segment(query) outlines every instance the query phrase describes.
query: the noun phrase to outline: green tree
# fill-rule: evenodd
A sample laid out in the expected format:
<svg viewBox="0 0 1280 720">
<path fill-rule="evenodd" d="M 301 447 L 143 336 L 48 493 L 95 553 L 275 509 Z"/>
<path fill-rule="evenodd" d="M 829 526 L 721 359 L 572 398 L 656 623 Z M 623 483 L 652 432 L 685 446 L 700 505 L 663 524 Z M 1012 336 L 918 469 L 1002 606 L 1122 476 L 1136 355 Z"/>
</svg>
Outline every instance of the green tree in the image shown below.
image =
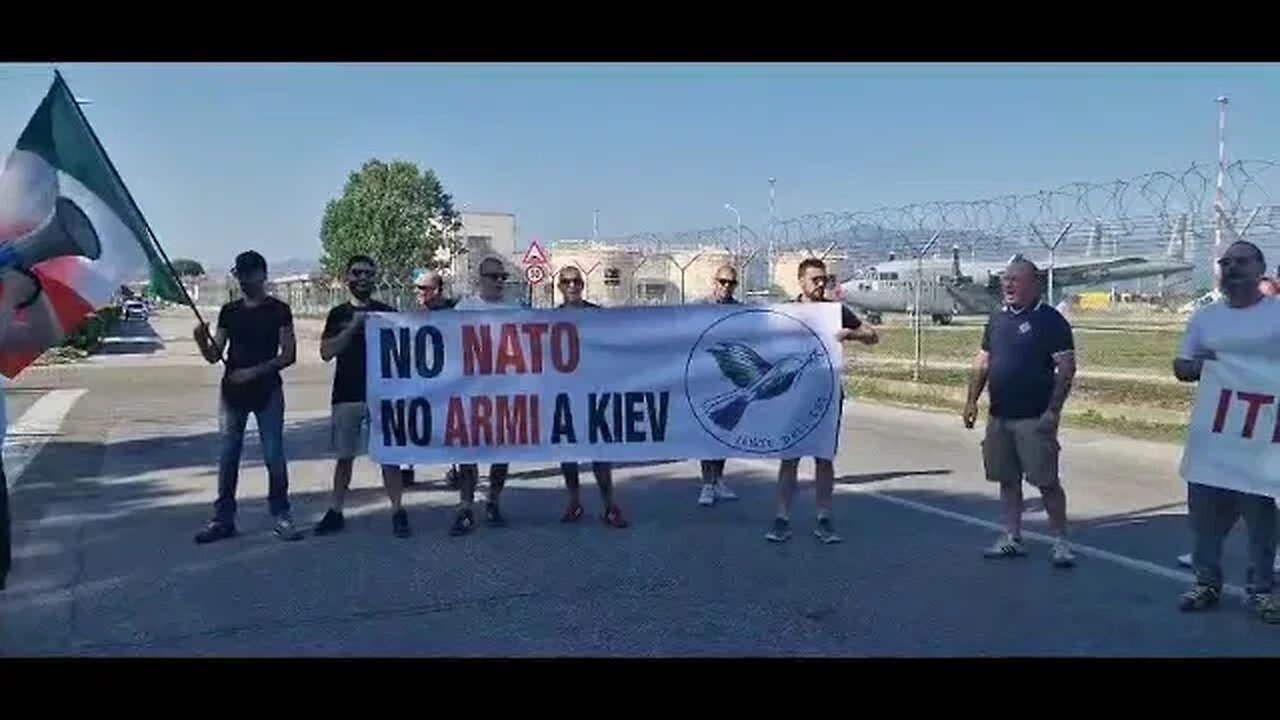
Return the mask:
<svg viewBox="0 0 1280 720">
<path fill-rule="evenodd" d="M 202 276 L 206 273 L 203 267 L 198 261 L 184 258 L 179 258 L 172 261 L 172 266 L 175 273 L 180 277 L 197 277 Z"/>
<path fill-rule="evenodd" d="M 322 267 L 332 277 L 340 277 L 349 258 L 357 254 L 369 255 L 375 260 L 385 276 L 403 280 L 416 267 L 439 267 L 443 261 L 441 250 L 459 252 L 462 246 L 455 239 L 460 222 L 449 195 L 432 170 L 420 171 L 416 164 L 403 161 L 385 162 L 374 158 L 350 175 L 341 196 L 327 203 L 321 227 Z"/>
</svg>

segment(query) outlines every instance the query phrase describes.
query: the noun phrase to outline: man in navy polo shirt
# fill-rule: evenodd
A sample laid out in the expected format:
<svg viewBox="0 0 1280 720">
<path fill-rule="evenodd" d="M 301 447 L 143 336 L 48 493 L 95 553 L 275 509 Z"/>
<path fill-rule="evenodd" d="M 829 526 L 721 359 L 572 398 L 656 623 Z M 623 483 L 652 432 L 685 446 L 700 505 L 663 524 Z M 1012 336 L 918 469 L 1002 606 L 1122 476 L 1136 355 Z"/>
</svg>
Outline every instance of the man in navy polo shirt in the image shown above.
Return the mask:
<svg viewBox="0 0 1280 720">
<path fill-rule="evenodd" d="M 1072 567 L 1075 560 L 1066 539 L 1066 495 L 1060 483 L 1058 431 L 1062 410 L 1070 392 L 1075 372 L 1073 332 L 1067 320 L 1053 307 L 1042 302 L 1038 268 L 1029 260 L 1017 255 L 1009 264 L 1002 277 L 1005 305 L 990 315 L 973 368 L 963 419 L 966 427 L 973 428 L 978 414 L 977 404 L 985 386 L 990 385 L 989 417 L 982 446 L 986 477 L 999 485 L 1007 533 L 984 552 L 987 558 L 1017 558 L 1026 554 L 1021 538 L 1024 479 L 1039 489 L 1056 540 L 1050 558 L 1055 567 Z"/>
</svg>

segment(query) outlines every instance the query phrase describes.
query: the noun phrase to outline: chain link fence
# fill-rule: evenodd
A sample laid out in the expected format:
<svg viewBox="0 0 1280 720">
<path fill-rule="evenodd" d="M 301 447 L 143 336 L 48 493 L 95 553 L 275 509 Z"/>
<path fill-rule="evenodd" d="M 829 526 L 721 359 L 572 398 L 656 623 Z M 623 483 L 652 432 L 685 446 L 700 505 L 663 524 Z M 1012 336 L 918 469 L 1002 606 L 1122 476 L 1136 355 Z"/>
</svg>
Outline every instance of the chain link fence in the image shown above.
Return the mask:
<svg viewBox="0 0 1280 720">
<path fill-rule="evenodd" d="M 1259 244 L 1274 266 L 1280 259 L 1280 208 L 1271 195 L 1280 182 L 1279 162 L 1267 160 L 1238 160 L 1225 167 L 1222 196 L 1218 197 L 1216 164 L 1194 164 L 1182 170 L 1151 172 L 1121 181 L 1069 183 L 1055 189 L 970 201 L 935 201 L 902 206 L 811 214 L 774 220 L 762 228 L 735 224 L 695 230 L 644 233 L 551 245 L 545 276 L 529 285 L 517 257 L 503 258 L 511 275 L 509 297 L 543 308 L 560 302 L 554 283 L 561 269 L 575 265 L 585 278 L 587 299 L 607 306 L 698 303 L 710 295 L 717 270 L 726 263 L 739 269 L 739 297 L 749 302 L 781 302 L 799 293 L 796 269 L 803 257 L 823 257 L 831 274 L 843 281 L 871 277 L 890 260 L 949 260 L 997 270 L 1014 254 L 1024 254 L 1044 267 L 1124 257 L 1179 261 L 1192 269 L 1163 276 L 1070 287 L 1054 294 L 1074 324 L 1083 375 L 1081 394 L 1120 406 L 1150 405 L 1167 414 L 1182 411 L 1187 389 L 1162 383 L 1187 314 L 1212 286 L 1212 259 L 1216 240 L 1243 237 Z M 850 348 L 851 366 L 870 391 L 889 395 L 928 388 L 946 403 L 961 403 L 966 369 L 980 343 L 983 314 L 942 318 L 917 317 L 908 301 L 899 312 L 880 313 L 880 345 Z M 274 283 L 272 290 L 300 316 L 319 317 L 348 297 L 342 284 L 313 278 Z M 414 307 L 414 288 L 406 283 L 382 282 L 376 296 L 401 309 Z M 447 279 L 446 293 L 456 298 L 471 294 L 472 277 Z M 908 271 L 902 279 L 908 291 L 931 280 Z M 1146 392 L 1155 400 L 1131 397 Z M 857 308 L 857 298 L 843 297 Z"/>
</svg>

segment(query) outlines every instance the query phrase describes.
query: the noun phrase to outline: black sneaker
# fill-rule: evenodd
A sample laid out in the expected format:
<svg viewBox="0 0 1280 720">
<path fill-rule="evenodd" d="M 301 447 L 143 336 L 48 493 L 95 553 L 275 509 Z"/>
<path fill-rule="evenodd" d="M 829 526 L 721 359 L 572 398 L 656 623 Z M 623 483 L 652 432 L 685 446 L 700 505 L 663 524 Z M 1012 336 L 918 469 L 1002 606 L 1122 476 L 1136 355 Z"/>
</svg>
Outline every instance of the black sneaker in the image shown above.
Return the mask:
<svg viewBox="0 0 1280 720">
<path fill-rule="evenodd" d="M 827 517 L 818 518 L 814 533 L 815 537 L 824 544 L 833 544 L 842 542 L 842 537 L 835 532 L 832 521 Z"/>
<path fill-rule="evenodd" d="M 788 541 L 792 535 L 789 521 L 782 518 L 775 518 L 772 528 L 765 537 L 769 542 L 780 543 Z"/>
<path fill-rule="evenodd" d="M 197 544 L 206 544 L 233 537 L 237 534 L 234 524 L 224 523 L 216 521 L 211 521 L 204 529 L 197 533 L 194 539 Z"/>
<path fill-rule="evenodd" d="M 344 515 L 340 512 L 331 508 L 326 513 L 315 527 L 313 531 L 315 535 L 325 535 L 338 532 L 344 529 L 345 523 Z"/>
<path fill-rule="evenodd" d="M 393 513 L 392 519 L 393 533 L 396 538 L 406 538 L 410 536 L 410 528 L 407 513 L 403 508 Z"/>
<path fill-rule="evenodd" d="M 1212 609 L 1218 605 L 1220 598 L 1220 589 L 1207 585 L 1197 584 L 1179 597 L 1179 609 L 1185 612 L 1192 612 Z"/>
<path fill-rule="evenodd" d="M 475 523 L 473 513 L 471 509 L 463 509 L 458 511 L 454 521 L 451 526 L 449 532 L 453 536 L 461 536 L 470 533 L 474 528 Z"/>
<path fill-rule="evenodd" d="M 485 511 L 487 524 L 493 527 L 502 527 L 507 524 L 506 520 L 502 514 L 498 505 L 491 502 L 486 502 Z"/>
</svg>

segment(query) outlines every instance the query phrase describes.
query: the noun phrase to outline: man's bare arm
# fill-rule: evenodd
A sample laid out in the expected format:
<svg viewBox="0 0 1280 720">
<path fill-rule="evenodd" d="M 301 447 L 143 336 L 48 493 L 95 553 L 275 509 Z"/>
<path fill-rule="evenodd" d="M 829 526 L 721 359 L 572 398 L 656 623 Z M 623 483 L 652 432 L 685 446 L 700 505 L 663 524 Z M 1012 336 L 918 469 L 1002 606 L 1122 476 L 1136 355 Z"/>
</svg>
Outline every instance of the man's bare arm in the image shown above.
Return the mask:
<svg viewBox="0 0 1280 720">
<path fill-rule="evenodd" d="M 1060 416 L 1071 391 L 1076 371 L 1076 363 L 1073 351 L 1064 351 L 1054 355 L 1055 371 L 1054 384 L 1048 410 L 1054 414 Z"/>
<path fill-rule="evenodd" d="M 359 329 L 360 323 L 359 314 L 340 331 L 329 338 L 322 339 L 320 347 L 320 354 L 323 361 L 327 362 L 339 355 L 347 348 L 354 339 Z"/>
<path fill-rule="evenodd" d="M 293 325 L 289 325 L 280 329 L 280 338 L 281 352 L 275 361 L 277 370 L 283 370 L 295 364 L 296 360 L 296 337 Z"/>
<path fill-rule="evenodd" d="M 975 407 L 987 384 L 990 367 L 990 357 L 989 352 L 980 349 L 975 358 L 971 370 L 966 404 Z"/>
<path fill-rule="evenodd" d="M 208 363 L 215 364 L 221 360 L 228 339 L 225 328 L 219 328 L 211 338 L 206 324 L 199 324 L 195 330 L 194 338 L 201 353 Z"/>
</svg>

